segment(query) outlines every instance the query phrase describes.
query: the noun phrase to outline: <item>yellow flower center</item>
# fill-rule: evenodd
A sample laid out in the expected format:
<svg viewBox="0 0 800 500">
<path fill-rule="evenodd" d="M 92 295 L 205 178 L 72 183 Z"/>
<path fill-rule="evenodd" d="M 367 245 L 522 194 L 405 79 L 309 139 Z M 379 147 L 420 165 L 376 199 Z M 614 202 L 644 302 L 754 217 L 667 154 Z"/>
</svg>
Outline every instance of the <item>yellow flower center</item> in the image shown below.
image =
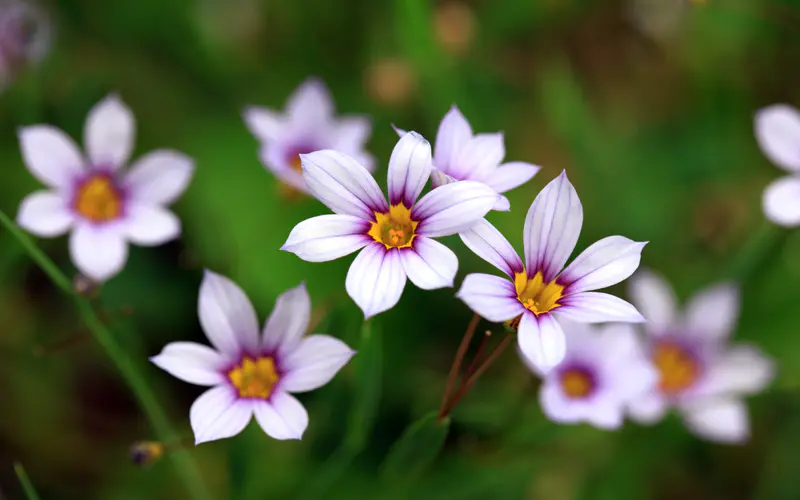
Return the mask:
<svg viewBox="0 0 800 500">
<path fill-rule="evenodd" d="M 289 163 L 291 169 L 296 171 L 300 173 L 302 173 L 302 162 L 300 157 L 298 153 L 292 157 L 292 158 Z"/>
<path fill-rule="evenodd" d="M 411 219 L 411 211 L 401 203 L 391 206 L 388 213 L 383 213 L 375 212 L 376 221 L 371 223 L 371 227 L 368 234 L 376 241 L 384 244 L 387 249 L 392 248 L 402 248 L 411 247 L 418 222 Z"/>
<path fill-rule="evenodd" d="M 273 357 L 260 357 L 254 360 L 252 357 L 245 356 L 240 363 L 227 373 L 228 378 L 238 391 L 240 397 L 247 398 L 257 398 L 268 399 L 280 378 L 276 369 Z"/>
<path fill-rule="evenodd" d="M 580 368 L 572 368 L 562 372 L 560 380 L 563 392 L 570 398 L 575 399 L 579 399 L 587 397 L 592 391 L 594 387 L 594 382 L 589 372 Z"/>
<path fill-rule="evenodd" d="M 119 217 L 122 211 L 122 195 L 112 178 L 105 174 L 95 174 L 80 184 L 77 190 L 74 202 L 74 209 L 84 217 L 94 222 L 105 222 L 113 220 Z"/>
<path fill-rule="evenodd" d="M 666 394 L 676 394 L 692 386 L 697 380 L 700 374 L 700 367 L 696 358 L 682 346 L 674 342 L 664 341 L 657 344 L 652 355 L 653 362 L 660 373 L 659 389 Z"/>
<path fill-rule="evenodd" d="M 519 273 L 515 273 L 515 286 L 519 301 L 529 310 L 533 312 L 537 315 L 548 312 L 560 306 L 558 302 L 561 299 L 564 286 L 557 284 L 555 280 L 544 284 L 542 272 L 538 272 L 532 279 L 528 279 L 525 271 Z"/>
</svg>

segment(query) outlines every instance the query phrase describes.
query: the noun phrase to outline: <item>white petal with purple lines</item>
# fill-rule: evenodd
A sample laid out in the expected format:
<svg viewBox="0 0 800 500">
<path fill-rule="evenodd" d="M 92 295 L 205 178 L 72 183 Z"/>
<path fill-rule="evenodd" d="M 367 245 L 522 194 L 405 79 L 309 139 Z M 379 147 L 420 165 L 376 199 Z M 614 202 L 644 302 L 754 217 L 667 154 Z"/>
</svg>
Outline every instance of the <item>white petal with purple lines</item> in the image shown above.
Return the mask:
<svg viewBox="0 0 800 500">
<path fill-rule="evenodd" d="M 21 205 L 17 217 L 17 222 L 21 227 L 38 236 L 51 237 L 61 235 L 71 228 L 75 220 L 75 216 L 68 206 L 68 202 L 61 194 L 49 191 L 39 191 L 26 196 Z"/>
<path fill-rule="evenodd" d="M 402 203 L 408 208 L 414 205 L 430 176 L 432 167 L 430 144 L 420 135 L 415 132 L 409 132 L 402 136 L 396 145 L 390 157 L 388 169 L 388 191 L 390 204 L 395 205 Z"/>
<path fill-rule="evenodd" d="M 470 140 L 472 136 L 472 130 L 469 123 L 456 106 L 452 106 L 450 110 L 446 113 L 439 126 L 434 147 L 434 161 L 436 168 L 448 173 L 454 166 L 455 157 L 466 142 Z"/>
<path fill-rule="evenodd" d="M 566 342 L 563 330 L 552 314 L 542 314 L 538 316 L 527 310 L 523 315 L 518 328 L 518 340 L 520 349 L 530 362 L 545 373 L 563 360 L 566 353 Z"/>
<path fill-rule="evenodd" d="M 231 437 L 238 434 L 246 427 L 253 415 L 252 402 L 238 399 L 233 389 L 226 385 L 220 385 L 208 390 L 195 400 L 190 410 L 190 420 L 195 439 L 196 445 L 206 442 Z"/>
<path fill-rule="evenodd" d="M 565 297 L 559 301 L 563 305 L 553 311 L 558 315 L 574 321 L 591 323 L 617 321 L 622 322 L 644 322 L 645 320 L 633 305 L 613 295 L 597 292 L 583 292 Z"/>
<path fill-rule="evenodd" d="M 458 266 L 458 260 L 455 254 L 448 248 L 435 240 L 422 236 L 417 236 L 414 241 L 413 248 L 405 248 L 400 250 L 400 256 L 403 267 L 409 279 L 418 287 L 424 290 L 431 290 L 446 287 L 452 287 Z"/>
<path fill-rule="evenodd" d="M 456 296 L 463 301 L 474 311 L 481 316 L 492 322 L 501 322 L 513 319 L 527 311 L 519 301 L 513 283 L 501 277 L 484 274 L 471 274 L 466 276 L 459 291 Z"/>
<path fill-rule="evenodd" d="M 467 230 L 481 219 L 492 209 L 497 198 L 496 193 L 489 187 L 481 183 L 473 181 L 459 181 L 436 188 L 424 196 L 412 209 L 412 219 L 420 221 L 417 230 L 417 234 L 433 237 L 447 236 Z"/>
<path fill-rule="evenodd" d="M 284 365 L 287 372 L 281 383 L 281 388 L 292 393 L 305 392 L 316 389 L 328 383 L 343 366 L 351 359 L 355 352 L 339 339 L 326 335 L 315 334 L 306 338 L 290 353 L 285 358 Z"/>
<path fill-rule="evenodd" d="M 301 222 L 294 227 L 281 249 L 295 254 L 302 259 L 311 262 L 321 262 L 333 260 L 352 253 L 374 240 L 366 234 L 369 229 L 369 222 L 357 217 L 349 215 L 328 214 L 311 218 Z"/>
<path fill-rule="evenodd" d="M 486 219 L 482 219 L 467 231 L 460 233 L 461 238 L 465 245 L 477 255 L 507 275 L 513 280 L 516 273 L 523 271 L 523 264 L 516 251 L 504 236 L 490 223 Z"/>
<path fill-rule="evenodd" d="M 308 328 L 311 314 L 311 300 L 304 282 L 297 286 L 284 292 L 277 299 L 264 327 L 261 340 L 261 347 L 268 352 L 277 351 L 281 353 L 289 352 L 297 346 Z"/>
<path fill-rule="evenodd" d="M 363 249 L 352 263 L 348 271 L 345 283 L 346 291 L 362 310 L 366 319 L 391 308 L 399 301 L 406 283 L 406 275 L 397 249 L 387 250 L 383 244 L 374 242 Z"/>
<path fill-rule="evenodd" d="M 131 110 L 115 95 L 110 95 L 98 103 L 91 109 L 85 122 L 84 133 L 86 152 L 93 166 L 113 170 L 117 170 L 127 162 L 132 151 L 135 137 L 135 121 Z"/>
<path fill-rule="evenodd" d="M 499 193 L 503 193 L 519 186 L 525 183 L 535 176 L 540 169 L 540 167 L 524 162 L 509 162 L 501 165 L 492 171 L 485 178 L 481 180 L 494 189 Z"/>
<path fill-rule="evenodd" d="M 559 283 L 569 288 L 569 293 L 602 289 L 620 282 L 628 278 L 639 266 L 642 250 L 646 243 L 636 242 L 621 236 L 611 236 L 598 241 L 587 248 L 559 275 Z"/>
</svg>

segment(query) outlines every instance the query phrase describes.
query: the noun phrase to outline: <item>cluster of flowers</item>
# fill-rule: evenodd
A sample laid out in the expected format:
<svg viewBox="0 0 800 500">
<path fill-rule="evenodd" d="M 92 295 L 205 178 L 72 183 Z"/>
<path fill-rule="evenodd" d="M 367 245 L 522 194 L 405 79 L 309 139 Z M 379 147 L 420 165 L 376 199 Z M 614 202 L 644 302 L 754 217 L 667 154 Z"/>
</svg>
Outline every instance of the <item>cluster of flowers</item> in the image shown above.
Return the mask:
<svg viewBox="0 0 800 500">
<path fill-rule="evenodd" d="M 539 167 L 523 162 L 502 163 L 505 154 L 503 134 L 474 134 L 467 120 L 454 106 L 441 122 L 433 149 L 419 133 L 402 131 L 388 163 L 388 200 L 371 174 L 375 161 L 363 148 L 372 126 L 364 117 L 335 117 L 331 98 L 320 80 L 308 80 L 291 97 L 285 114 L 255 107 L 245 110 L 244 121 L 261 143 L 261 160 L 282 182 L 317 198 L 334 213 L 305 220 L 292 230 L 282 248 L 309 262 L 329 261 L 359 251 L 346 276 L 345 289 L 368 319 L 397 305 L 407 280 L 426 290 L 453 286 L 458 264 L 457 256 L 435 238 L 458 234 L 469 249 L 506 275 L 468 274 L 456 295 L 480 316 L 516 331 L 521 359 L 544 380 L 540 394 L 543 411 L 557 423 L 587 422 L 602 428 L 618 428 L 626 415 L 642 422 L 656 422 L 671 405 L 678 409 L 691 429 L 707 438 L 724 442 L 742 442 L 749 434 L 747 412 L 739 397 L 762 389 L 773 377 L 772 363 L 755 348 L 727 345 L 738 315 L 739 295 L 733 283 L 714 286 L 696 295 L 680 315 L 668 284 L 652 272 L 642 271 L 632 279 L 631 294 L 637 307 L 617 297 L 596 291 L 622 282 L 637 270 L 645 243 L 614 235 L 592 244 L 568 265 L 583 223 L 582 205 L 565 172 L 550 182 L 532 202 L 524 224 L 524 261 L 502 234 L 483 217 L 492 210 L 508 211 L 510 203 L 503 193 L 532 179 Z M 53 237 L 71 230 L 70 253 L 80 272 L 100 283 L 122 270 L 129 243 L 156 246 L 180 235 L 180 222 L 166 207 L 182 194 L 195 170 L 191 158 L 165 149 L 149 153 L 125 170 L 133 147 L 134 117 L 120 99 L 113 95 L 98 103 L 88 116 L 84 133 L 86 157 L 66 134 L 48 125 L 27 126 L 20 131 L 21 150 L 29 170 L 51 190 L 28 195 L 19 211 L 17 222 L 35 235 Z M 191 406 L 190 419 L 197 443 L 234 436 L 254 417 L 268 434 L 277 439 L 300 439 L 308 423 L 308 414 L 291 393 L 313 390 L 327 383 L 355 354 L 345 343 L 326 335 L 307 335 L 311 305 L 304 283 L 280 296 L 260 335 L 256 312 L 243 291 L 230 280 L 207 270 L 200 289 L 198 310 L 202 328 L 215 349 L 188 342 L 170 343 L 151 361 L 174 376 L 193 384 L 212 387 Z M 782 105 L 757 114 L 757 137 L 771 159 L 794 172 L 800 171 L 800 114 Z M 764 210 L 776 222 L 800 224 L 800 179 L 790 177 L 767 189 Z M 646 336 L 638 336 L 632 323 L 645 323 Z M 430 178 L 433 189 L 421 195 Z"/>
</svg>

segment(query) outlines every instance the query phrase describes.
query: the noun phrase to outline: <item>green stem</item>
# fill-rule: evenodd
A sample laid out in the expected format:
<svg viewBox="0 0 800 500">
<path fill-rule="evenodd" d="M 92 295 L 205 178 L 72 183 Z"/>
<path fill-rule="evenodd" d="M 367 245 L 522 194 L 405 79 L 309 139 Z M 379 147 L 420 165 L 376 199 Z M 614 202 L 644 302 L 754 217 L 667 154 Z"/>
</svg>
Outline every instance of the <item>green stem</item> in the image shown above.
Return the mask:
<svg viewBox="0 0 800 500">
<path fill-rule="evenodd" d="M 24 468 L 21 463 L 17 462 L 14 465 L 14 469 L 20 483 L 24 492 L 25 496 L 27 500 L 40 500 L 40 497 L 35 489 L 28 476 Z"/>
<path fill-rule="evenodd" d="M 35 244 L 32 239 L 14 224 L 3 211 L 0 211 L 0 221 L 26 250 L 33 259 L 59 288 L 74 300 L 80 315 L 85 324 L 96 340 L 115 364 L 123 378 L 130 388 L 138 401 L 141 408 L 150 422 L 158 439 L 165 443 L 174 442 L 178 436 L 136 364 L 116 340 L 105 325 L 100 320 L 88 300 L 74 292 L 71 282 L 51 260 Z M 169 455 L 190 494 L 192 499 L 209 499 L 210 495 L 203 484 L 199 470 L 186 450 L 173 450 Z"/>
<path fill-rule="evenodd" d="M 734 258 L 726 272 L 725 278 L 736 280 L 743 284 L 752 279 L 764 266 L 769 258 L 773 256 L 784 242 L 789 232 L 775 225 L 764 219 L 761 225 L 745 243 L 740 251 Z"/>
</svg>

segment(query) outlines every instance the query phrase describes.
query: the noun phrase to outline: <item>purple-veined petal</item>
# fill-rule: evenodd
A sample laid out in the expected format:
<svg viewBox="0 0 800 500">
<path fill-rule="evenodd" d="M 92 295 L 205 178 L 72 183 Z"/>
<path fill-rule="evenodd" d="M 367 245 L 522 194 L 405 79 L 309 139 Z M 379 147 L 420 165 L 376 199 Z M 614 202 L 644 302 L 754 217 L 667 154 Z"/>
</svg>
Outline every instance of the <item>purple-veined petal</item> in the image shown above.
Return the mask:
<svg viewBox="0 0 800 500">
<path fill-rule="evenodd" d="M 374 240 L 366 234 L 370 227 L 370 223 L 358 217 L 348 215 L 328 214 L 307 219 L 294 227 L 281 249 L 295 254 L 302 259 L 309 262 L 323 262 L 333 260 L 348 255 L 363 247 Z"/>
<path fill-rule="evenodd" d="M 642 314 L 647 321 L 645 328 L 649 333 L 658 335 L 664 333 L 675 324 L 677 313 L 677 300 L 669 283 L 660 275 L 650 270 L 643 269 L 636 273 L 631 279 L 629 287 L 629 294 L 634 305 Z"/>
<path fill-rule="evenodd" d="M 342 341 L 327 335 L 315 334 L 304 339 L 297 347 L 286 356 L 284 363 L 287 372 L 280 382 L 281 389 L 290 392 L 304 392 L 316 389 L 328 383 L 343 366 L 351 359 L 355 352 Z"/>
<path fill-rule="evenodd" d="M 791 106 L 783 104 L 779 104 L 766 107 L 757 112 L 755 119 L 755 135 L 764 154 L 775 164 L 789 171 L 800 171 L 800 112 Z"/>
<path fill-rule="evenodd" d="M 276 300 L 275 305 L 265 324 L 262 339 L 262 346 L 264 350 L 270 352 L 278 349 L 282 354 L 288 352 L 296 347 L 307 330 L 311 315 L 311 300 L 304 282 L 297 286 L 288 290 L 279 296 Z"/>
<path fill-rule="evenodd" d="M 355 152 L 361 150 L 368 139 L 372 129 L 372 125 L 370 119 L 366 117 L 356 116 L 351 116 L 338 119 L 336 126 L 336 139 L 337 149 L 347 152 Z"/>
<path fill-rule="evenodd" d="M 387 250 L 385 246 L 381 243 L 374 242 L 363 249 L 352 263 L 348 271 L 345 284 L 347 293 L 363 311 L 366 319 L 392 308 L 399 301 L 406 283 L 406 275 L 397 249 Z"/>
<path fill-rule="evenodd" d="M 417 234 L 432 237 L 439 237 L 452 235 L 467 230 L 485 216 L 493 207 L 497 199 L 497 194 L 490 188 L 484 184 L 473 181 L 459 181 L 436 188 L 424 196 L 414 207 L 411 214 L 412 219 L 420 221 L 417 230 Z"/>
<path fill-rule="evenodd" d="M 767 218 L 776 224 L 788 227 L 792 227 L 800 225 L 800 177 L 796 176 L 788 176 L 772 182 L 764 191 L 763 195 L 762 204 L 763 210 Z"/>
<path fill-rule="evenodd" d="M 510 201 L 505 195 L 498 194 L 497 199 L 492 209 L 496 211 L 501 211 L 505 212 L 510 211 Z"/>
<path fill-rule="evenodd" d="M 275 391 L 268 401 L 254 403 L 254 412 L 257 421 L 267 435 L 277 440 L 301 439 L 308 425 L 308 414 L 302 404 L 295 398 L 289 394 L 281 391 Z"/>
<path fill-rule="evenodd" d="M 667 402 L 661 394 L 654 390 L 643 395 L 629 402 L 627 406 L 628 413 L 632 419 L 639 423 L 648 425 L 653 424 L 661 420 L 664 416 L 668 408 Z"/>
<path fill-rule="evenodd" d="M 67 200 L 59 193 L 48 191 L 40 191 L 31 194 L 26 197 L 20 206 L 17 218 L 19 226 L 38 236 L 47 237 L 58 236 L 65 233 L 75 222 L 75 214 L 69 209 Z"/>
<path fill-rule="evenodd" d="M 143 246 L 154 246 L 163 244 L 178 237 L 181 231 L 181 224 L 176 215 L 167 209 L 154 205 L 148 205 L 140 203 L 131 203 L 126 206 L 126 219 L 123 224 L 123 231 L 127 239 L 132 243 Z"/>
<path fill-rule="evenodd" d="M 194 171 L 194 160 L 188 156 L 176 151 L 168 150 L 157 150 L 147 154 L 136 161 L 131 167 L 130 171 L 125 175 L 124 184 L 131 197 L 138 201 L 151 204 L 166 205 L 173 203 L 186 190 Z"/>
<path fill-rule="evenodd" d="M 582 292 L 561 298 L 560 302 L 561 306 L 553 311 L 559 316 L 563 316 L 573 321 L 590 323 L 607 322 L 644 322 L 645 320 L 633 305 L 613 295 L 597 292 Z"/>
<path fill-rule="evenodd" d="M 408 208 L 413 206 L 428 180 L 432 169 L 431 150 L 429 142 L 416 132 L 409 132 L 401 137 L 397 143 L 390 157 L 387 176 L 389 201 L 392 206 L 402 203 Z"/>
<path fill-rule="evenodd" d="M 84 133 L 85 146 L 87 155 L 93 167 L 116 170 L 125 164 L 131 155 L 135 138 L 135 120 L 131 111 L 116 94 L 112 94 L 99 102 L 90 111 L 85 122 Z"/>
<path fill-rule="evenodd" d="M 202 386 L 211 386 L 225 383 L 225 378 L 220 371 L 225 361 L 217 352 L 207 346 L 191 342 L 174 342 L 165 346 L 161 353 L 150 358 L 150 361 L 163 370 L 177 378 L 189 383 Z"/>
<path fill-rule="evenodd" d="M 258 351 L 259 343 L 259 331 L 256 313 L 250 301 L 241 288 L 228 278 L 205 269 L 204 277 L 200 287 L 198 306 L 198 314 L 202 328 L 212 345 L 224 355 L 237 356 L 244 351 L 252 354 Z"/>
<path fill-rule="evenodd" d="M 621 236 L 610 236 L 595 243 L 582 252 L 558 277 L 558 283 L 568 287 L 569 293 L 594 290 L 605 288 L 620 282 L 631 276 L 638 267 L 640 262 L 642 250 L 646 244 L 645 242 L 637 242 Z"/>
<path fill-rule="evenodd" d="M 538 271 L 543 272 L 544 282 L 551 282 L 563 267 L 575 247 L 581 229 L 583 218 L 582 205 L 564 170 L 557 178 L 552 181 L 539 193 L 528 211 L 524 227 L 524 241 L 527 272 L 532 275 Z"/>
<path fill-rule="evenodd" d="M 252 402 L 238 399 L 232 387 L 224 384 L 205 391 L 192 405 L 190 411 L 190 421 L 194 433 L 196 445 L 237 435 L 246 427 L 253 415 Z"/>
<path fill-rule="evenodd" d="M 433 168 L 431 172 L 431 184 L 434 189 L 446 184 L 458 181 L 455 178 L 435 168 Z"/>
<path fill-rule="evenodd" d="M 738 287 L 732 283 L 722 283 L 705 289 L 694 295 L 686 305 L 684 327 L 687 332 L 704 340 L 721 340 L 727 338 L 732 332 L 739 315 L 740 303 L 740 296 Z"/>
<path fill-rule="evenodd" d="M 743 402 L 728 398 L 710 398 L 682 405 L 680 409 L 688 427 L 697 435 L 711 441 L 730 444 L 744 443 L 749 439 L 750 433 L 747 409 Z"/>
<path fill-rule="evenodd" d="M 457 107 L 454 104 L 445 115 L 440 123 L 437 133 L 434 149 L 434 162 L 437 168 L 445 172 L 449 172 L 454 163 L 456 157 L 464 146 L 472 137 L 473 133 L 469 123 Z"/>
<path fill-rule="evenodd" d="M 367 169 L 361 165 L 353 157 L 331 150 L 323 150 L 308 154 L 300 155 L 302 161 L 303 177 L 309 189 L 317 198 L 334 212 L 339 214 L 356 216 L 366 220 L 373 220 L 376 212 L 386 213 L 389 208 L 384 196 L 376 182 Z"/>
<path fill-rule="evenodd" d="M 500 194 L 520 186 L 530 180 L 541 169 L 538 166 L 524 162 L 509 162 L 501 165 L 489 173 L 483 181 Z"/>
<path fill-rule="evenodd" d="M 505 156 L 504 137 L 503 133 L 494 133 L 490 134 L 478 134 L 466 142 L 456 156 L 448 171 L 450 175 L 460 179 L 482 180 L 489 176 L 493 170 L 497 168 Z"/>
<path fill-rule="evenodd" d="M 72 260 L 80 272 L 94 281 L 103 282 L 122 270 L 126 262 L 128 254 L 128 245 L 123 236 L 117 228 L 96 225 L 81 221 L 76 223 L 70 237 L 69 247 Z"/>
<path fill-rule="evenodd" d="M 249 130 L 255 137 L 261 141 L 269 141 L 276 140 L 281 134 L 282 129 L 286 126 L 285 121 L 282 115 L 270 109 L 256 106 L 247 106 L 243 113 L 243 118 L 246 125 Z"/>
<path fill-rule="evenodd" d="M 561 327 L 552 314 L 542 314 L 537 317 L 534 313 L 527 311 L 522 315 L 518 330 L 518 337 L 519 347 L 523 355 L 527 357 L 530 363 L 539 368 L 544 374 L 563 360 L 566 354 L 566 340 Z"/>
<path fill-rule="evenodd" d="M 29 171 L 40 181 L 44 184 L 51 187 L 69 190 L 80 176 L 85 173 L 85 162 L 77 146 L 72 139 L 59 129 L 48 125 L 36 125 L 28 127 L 24 127 L 19 130 L 19 137 L 23 159 Z"/>
<path fill-rule="evenodd" d="M 400 258 L 407 277 L 418 287 L 425 290 L 431 290 L 446 287 L 452 287 L 458 266 L 458 260 L 455 254 L 448 248 L 435 240 L 422 236 L 418 236 L 414 239 L 413 248 L 400 249 Z"/>
<path fill-rule="evenodd" d="M 492 322 L 503 322 L 514 318 L 527 311 L 518 300 L 516 291 L 513 283 L 504 278 L 485 274 L 471 274 L 466 276 L 456 297 L 462 300 L 476 313 Z"/>
<path fill-rule="evenodd" d="M 710 395 L 751 394 L 761 391 L 771 382 L 775 375 L 775 364 L 754 346 L 742 345 L 730 348 L 727 352 L 722 353 L 712 361 L 701 387 L 697 389 L 697 392 Z"/>
<path fill-rule="evenodd" d="M 334 110 L 333 101 L 327 88 L 322 80 L 318 78 L 312 77 L 304 81 L 294 92 L 290 97 L 287 103 L 286 112 L 288 119 L 295 124 L 305 125 L 307 127 L 316 125 L 320 122 L 327 122 L 332 117 Z"/>
<path fill-rule="evenodd" d="M 466 246 L 481 258 L 509 276 L 513 281 L 515 274 L 524 270 L 521 259 L 508 240 L 490 223 L 486 219 L 482 219 L 467 231 L 460 233 L 460 237 Z"/>
</svg>

